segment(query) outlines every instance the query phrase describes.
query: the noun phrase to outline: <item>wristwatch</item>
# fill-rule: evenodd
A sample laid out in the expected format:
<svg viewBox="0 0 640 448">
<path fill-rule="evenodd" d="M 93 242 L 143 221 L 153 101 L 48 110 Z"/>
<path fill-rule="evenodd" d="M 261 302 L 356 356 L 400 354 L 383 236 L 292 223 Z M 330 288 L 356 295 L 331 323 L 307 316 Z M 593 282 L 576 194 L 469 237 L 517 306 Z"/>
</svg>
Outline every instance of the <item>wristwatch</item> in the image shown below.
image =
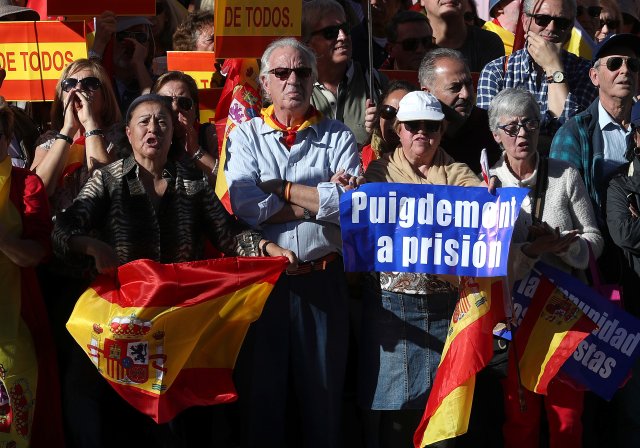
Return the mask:
<svg viewBox="0 0 640 448">
<path fill-rule="evenodd" d="M 311 218 L 311 214 L 309 210 L 305 208 L 303 210 L 303 215 L 305 220 L 310 220 Z"/>
<path fill-rule="evenodd" d="M 566 76 L 564 72 L 560 71 L 555 71 L 552 75 L 548 75 L 546 79 L 548 83 L 564 83 L 566 80 Z"/>
</svg>

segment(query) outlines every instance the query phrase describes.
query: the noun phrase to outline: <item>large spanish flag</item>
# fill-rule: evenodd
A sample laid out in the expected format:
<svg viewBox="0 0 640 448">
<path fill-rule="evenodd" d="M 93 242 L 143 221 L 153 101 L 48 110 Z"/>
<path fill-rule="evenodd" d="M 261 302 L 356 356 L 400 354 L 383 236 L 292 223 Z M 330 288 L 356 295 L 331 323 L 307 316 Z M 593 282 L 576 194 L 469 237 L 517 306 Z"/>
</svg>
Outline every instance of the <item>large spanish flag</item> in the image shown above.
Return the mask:
<svg viewBox="0 0 640 448">
<path fill-rule="evenodd" d="M 257 258 L 228 258 L 173 264 L 161 264 L 148 260 L 138 260 L 118 267 L 117 278 L 102 274 L 79 299 L 67 325 L 69 331 L 104 377 L 127 402 L 159 423 L 167 422 L 183 409 L 196 405 L 206 405 L 229 402 L 238 398 L 231 377 L 235 361 L 249 325 L 259 317 L 268 296 L 287 263 L 286 258 Z"/>
<path fill-rule="evenodd" d="M 227 182 L 224 172 L 226 157 L 226 144 L 229 134 L 234 127 L 242 123 L 260 115 L 262 104 L 258 83 L 259 70 L 257 59 L 227 59 L 224 64 L 222 71 L 226 73 L 227 79 L 216 108 L 216 125 L 220 150 L 218 174 L 217 175 L 215 191 L 222 203 L 229 212 L 233 213 L 231 208 Z"/>
<path fill-rule="evenodd" d="M 487 278 L 463 277 L 460 288 L 460 298 L 456 306 L 449 329 L 441 360 L 423 417 L 414 435 L 414 446 L 418 448 L 467 433 L 475 383 L 475 374 L 488 364 L 493 355 L 493 329 L 498 322 L 504 319 L 504 284 L 501 279 Z"/>
<path fill-rule="evenodd" d="M 575 350 L 579 343 L 589 335 L 596 326 L 581 310 L 545 277 L 541 277 L 541 281 L 537 288 L 531 303 L 521 325 L 516 334 L 514 340 L 519 358 L 520 373 L 522 385 L 531 391 L 541 394 L 546 394 L 548 383 L 555 376 L 562 365 Z"/>
</svg>

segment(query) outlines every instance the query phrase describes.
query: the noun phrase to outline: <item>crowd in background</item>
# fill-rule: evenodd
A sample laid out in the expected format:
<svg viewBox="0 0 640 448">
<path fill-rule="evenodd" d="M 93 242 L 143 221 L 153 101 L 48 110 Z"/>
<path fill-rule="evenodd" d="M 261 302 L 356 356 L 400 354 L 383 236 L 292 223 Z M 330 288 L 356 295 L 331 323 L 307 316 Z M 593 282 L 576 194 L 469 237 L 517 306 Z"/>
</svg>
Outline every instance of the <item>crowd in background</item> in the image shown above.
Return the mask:
<svg viewBox="0 0 640 448">
<path fill-rule="evenodd" d="M 640 0 L 489 0 L 487 21 L 483 21 L 473 0 L 371 0 L 371 25 L 365 0 L 303 0 L 301 36 L 271 42 L 258 64 L 263 109 L 233 129 L 222 147 L 214 123 L 201 123 L 197 82 L 185 73 L 167 70 L 166 51 L 214 51 L 214 0 L 157 0 L 155 17 L 120 17 L 107 10 L 97 17 L 88 41 L 88 58 L 70 62 L 61 74 L 52 103 L 0 101 L 0 336 L 0 448 L 134 446 L 201 447 L 409 447 L 429 396 L 458 296 L 458 277 L 394 272 L 344 273 L 338 207 L 340 195 L 366 182 L 529 188 L 514 230 L 509 257 L 510 287 L 542 261 L 592 285 L 588 267 L 596 262 L 605 282 L 621 287 L 625 311 L 640 318 L 640 81 Z M 76 301 L 96 276 L 138 258 L 172 263 L 224 256 L 287 256 L 289 266 L 272 291 L 261 317 L 251 326 L 234 371 L 240 400 L 235 404 L 189 408 L 169 423 L 158 425 L 121 400 L 64 328 Z M 509 359 L 508 343 L 496 338 L 494 361 L 478 375 L 468 433 L 433 445 L 440 447 L 640 447 L 640 362 L 609 403 L 560 376 L 551 381 L 545 397 L 523 389 Z M 38 20 L 39 14 L 24 1 L 1 0 L 0 21 Z M 230 210 L 214 193 L 220 175 L 228 187 Z M 225 64 L 219 59 L 212 83 L 226 87 Z M 479 157 L 487 149 L 490 183 L 483 181 Z M 373 30 L 370 61 L 368 24 Z"/>
</svg>

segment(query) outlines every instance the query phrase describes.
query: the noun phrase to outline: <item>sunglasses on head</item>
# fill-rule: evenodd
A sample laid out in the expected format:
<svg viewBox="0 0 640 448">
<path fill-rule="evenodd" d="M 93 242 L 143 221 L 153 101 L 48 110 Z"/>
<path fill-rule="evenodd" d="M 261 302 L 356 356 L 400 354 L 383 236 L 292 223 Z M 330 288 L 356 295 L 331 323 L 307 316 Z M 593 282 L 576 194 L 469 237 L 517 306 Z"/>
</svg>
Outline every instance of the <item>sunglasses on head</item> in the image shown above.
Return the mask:
<svg viewBox="0 0 640 448">
<path fill-rule="evenodd" d="M 379 114 L 381 118 L 389 120 L 395 118 L 397 114 L 398 110 L 394 107 L 390 105 L 382 105 Z"/>
<path fill-rule="evenodd" d="M 120 42 L 127 38 L 136 39 L 139 43 L 144 44 L 148 41 L 149 37 L 147 33 L 143 31 L 122 31 L 116 33 L 116 40 Z"/>
<path fill-rule="evenodd" d="M 581 16 L 586 12 L 590 17 L 594 18 L 598 18 L 603 8 L 599 6 L 592 6 L 586 7 L 578 5 L 576 11 L 576 16 Z"/>
<path fill-rule="evenodd" d="M 509 123 L 502 125 L 497 126 L 498 128 L 503 130 L 507 135 L 512 136 L 517 136 L 517 135 L 522 127 L 528 132 L 532 132 L 538 129 L 540 124 L 539 120 L 532 119 L 519 122 Z"/>
<path fill-rule="evenodd" d="M 310 77 L 312 73 L 312 69 L 309 67 L 305 67 L 289 68 L 282 67 L 278 68 L 271 69 L 268 73 L 272 74 L 280 80 L 284 81 L 288 80 L 292 72 L 296 73 L 296 77 L 302 79 L 306 79 Z"/>
<path fill-rule="evenodd" d="M 351 32 L 349 22 L 345 22 L 340 24 L 326 27 L 311 33 L 311 36 L 319 35 L 320 34 L 327 40 L 333 40 L 337 38 L 341 29 L 347 37 Z"/>
<path fill-rule="evenodd" d="M 432 36 L 426 36 L 421 38 L 409 38 L 399 42 L 395 42 L 401 45 L 403 50 L 411 52 L 416 51 L 420 44 L 427 51 L 435 47 L 435 38 Z"/>
<path fill-rule="evenodd" d="M 74 89 L 79 83 L 80 87 L 80 90 L 87 91 L 96 91 L 101 87 L 101 83 L 99 79 L 95 77 L 87 77 L 79 80 L 74 78 L 67 78 L 62 81 L 61 86 L 62 90 L 67 93 Z"/>
<path fill-rule="evenodd" d="M 536 25 L 545 28 L 553 21 L 556 27 L 561 30 L 565 30 L 573 26 L 573 20 L 567 18 L 561 17 L 556 17 L 544 14 L 531 14 L 527 13 L 527 16 L 533 18 Z"/>
<path fill-rule="evenodd" d="M 627 57 L 615 56 L 607 59 L 606 64 L 607 69 L 611 71 L 615 71 L 621 68 L 623 62 L 625 62 L 629 71 L 636 73 L 640 70 L 640 62 L 637 58 Z"/>
<path fill-rule="evenodd" d="M 415 121 L 407 121 L 403 123 L 407 131 L 414 134 L 421 130 L 425 131 L 427 133 L 434 133 L 439 131 L 441 126 L 441 121 L 425 120 L 417 120 Z"/>
<path fill-rule="evenodd" d="M 178 108 L 184 111 L 188 111 L 192 109 L 194 102 L 191 98 L 183 96 L 167 96 L 165 95 L 164 97 L 169 99 L 172 102 L 176 102 Z"/>
<path fill-rule="evenodd" d="M 616 20 L 608 20 L 600 19 L 599 23 L 599 27 L 600 29 L 604 27 L 606 25 L 608 29 L 618 29 L 620 26 L 620 21 Z"/>
</svg>

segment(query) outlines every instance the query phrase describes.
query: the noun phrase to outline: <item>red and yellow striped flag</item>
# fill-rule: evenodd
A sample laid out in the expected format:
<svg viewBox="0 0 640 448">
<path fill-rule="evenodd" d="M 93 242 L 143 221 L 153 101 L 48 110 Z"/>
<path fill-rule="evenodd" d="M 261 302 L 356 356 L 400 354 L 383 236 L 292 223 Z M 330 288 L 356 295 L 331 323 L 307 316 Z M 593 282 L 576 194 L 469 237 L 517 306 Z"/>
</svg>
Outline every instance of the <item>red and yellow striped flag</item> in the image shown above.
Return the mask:
<svg viewBox="0 0 640 448">
<path fill-rule="evenodd" d="M 67 325 L 69 331 L 104 377 L 127 402 L 159 423 L 167 422 L 183 409 L 196 405 L 208 405 L 233 401 L 237 396 L 231 376 L 236 359 L 250 323 L 258 319 L 268 296 L 287 263 L 285 257 L 271 258 L 227 258 L 165 265 L 148 260 L 138 260 L 118 267 L 118 279 L 102 274 L 79 299 Z"/>
<path fill-rule="evenodd" d="M 493 329 L 498 322 L 504 319 L 503 283 L 502 279 L 464 277 L 460 287 L 460 297 L 452 318 L 439 367 L 429 397 L 423 417 L 414 435 L 414 446 L 418 448 L 460 435 L 467 432 L 475 384 L 475 374 L 488 364 L 493 355 Z"/>
<path fill-rule="evenodd" d="M 589 335 L 597 325 L 545 277 L 542 277 L 523 321 L 515 336 L 514 340 L 519 358 L 520 373 L 522 385 L 531 391 L 541 394 L 546 394 L 549 381 L 553 378 L 566 360 L 575 350 L 579 343 Z"/>
</svg>

